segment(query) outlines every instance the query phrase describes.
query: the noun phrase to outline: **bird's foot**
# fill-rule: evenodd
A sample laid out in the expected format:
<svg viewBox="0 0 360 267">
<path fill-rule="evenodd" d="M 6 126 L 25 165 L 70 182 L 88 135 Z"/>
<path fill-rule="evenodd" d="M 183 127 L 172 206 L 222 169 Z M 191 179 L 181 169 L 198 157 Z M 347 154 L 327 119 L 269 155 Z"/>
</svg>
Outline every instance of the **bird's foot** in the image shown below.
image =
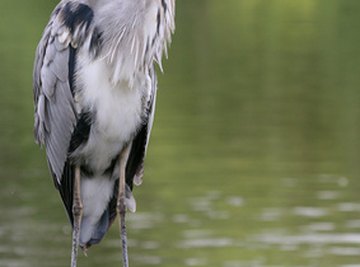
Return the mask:
<svg viewBox="0 0 360 267">
<path fill-rule="evenodd" d="M 88 256 L 88 250 L 89 246 L 85 245 L 80 245 L 80 247 L 83 253 L 87 258 Z"/>
</svg>

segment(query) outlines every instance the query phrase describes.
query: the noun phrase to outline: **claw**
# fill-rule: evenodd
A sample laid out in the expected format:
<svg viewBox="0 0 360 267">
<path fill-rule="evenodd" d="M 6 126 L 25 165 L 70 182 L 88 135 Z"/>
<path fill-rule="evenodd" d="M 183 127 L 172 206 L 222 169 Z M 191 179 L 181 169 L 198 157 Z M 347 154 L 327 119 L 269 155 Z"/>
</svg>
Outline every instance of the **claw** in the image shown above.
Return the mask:
<svg viewBox="0 0 360 267">
<path fill-rule="evenodd" d="M 125 205 L 128 210 L 133 213 L 137 212 L 136 211 L 136 201 L 129 186 L 127 185 L 126 184 L 125 201 Z"/>
</svg>

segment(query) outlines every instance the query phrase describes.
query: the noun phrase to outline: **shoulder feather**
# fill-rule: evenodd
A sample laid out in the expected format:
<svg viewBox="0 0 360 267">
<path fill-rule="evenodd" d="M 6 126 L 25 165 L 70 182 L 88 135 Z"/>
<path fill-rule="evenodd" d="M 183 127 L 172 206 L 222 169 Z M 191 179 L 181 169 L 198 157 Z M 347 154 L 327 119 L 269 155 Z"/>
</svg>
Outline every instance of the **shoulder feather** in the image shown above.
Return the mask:
<svg viewBox="0 0 360 267">
<path fill-rule="evenodd" d="M 75 108 L 74 91 L 72 80 L 76 66 L 76 56 L 74 52 L 86 42 L 91 36 L 92 32 L 93 10 L 88 6 L 80 3 L 68 2 L 61 2 L 55 9 L 45 30 L 37 48 L 34 67 L 33 78 L 33 82 L 35 113 L 34 133 L 37 143 L 45 146 L 49 165 L 55 180 L 60 184 L 65 164 L 67 160 L 71 138 L 76 124 L 78 115 Z"/>
</svg>

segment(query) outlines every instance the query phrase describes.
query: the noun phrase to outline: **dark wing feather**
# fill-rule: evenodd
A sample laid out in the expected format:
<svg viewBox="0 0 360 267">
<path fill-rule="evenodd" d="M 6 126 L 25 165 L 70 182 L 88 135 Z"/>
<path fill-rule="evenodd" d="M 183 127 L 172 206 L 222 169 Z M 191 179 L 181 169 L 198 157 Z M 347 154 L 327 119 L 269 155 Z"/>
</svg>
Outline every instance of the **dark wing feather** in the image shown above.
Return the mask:
<svg viewBox="0 0 360 267">
<path fill-rule="evenodd" d="M 68 157 L 69 148 L 77 125 L 79 116 L 76 111 L 74 97 L 75 88 L 74 83 L 74 74 L 76 67 L 76 52 L 83 44 L 87 38 L 91 38 L 92 32 L 91 25 L 93 18 L 93 12 L 87 5 L 68 2 L 64 3 L 62 2 L 56 8 L 51 16 L 50 21 L 46 27 L 37 49 L 34 67 L 33 79 L 35 112 L 35 116 L 34 132 L 36 141 L 40 144 L 45 146 L 49 166 L 56 186 L 59 190 L 71 220 L 72 193 L 73 179 L 73 167 L 70 163 Z"/>
<path fill-rule="evenodd" d="M 152 84 L 150 96 L 146 106 L 147 115 L 143 125 L 142 126 L 133 140 L 131 150 L 126 168 L 126 177 L 127 183 L 132 189 L 133 184 L 138 185 L 142 184 L 142 179 L 144 172 L 144 161 L 146 154 L 148 144 L 153 123 L 154 118 L 156 97 L 157 83 L 157 78 L 154 69 L 152 68 L 149 74 L 152 80 Z"/>
<path fill-rule="evenodd" d="M 141 177 L 143 176 L 144 164 L 145 150 L 147 142 L 148 127 L 145 123 L 137 134 L 132 143 L 131 151 L 129 157 L 126 168 L 126 181 L 132 190 L 133 183 L 137 181 L 141 181 Z"/>
</svg>

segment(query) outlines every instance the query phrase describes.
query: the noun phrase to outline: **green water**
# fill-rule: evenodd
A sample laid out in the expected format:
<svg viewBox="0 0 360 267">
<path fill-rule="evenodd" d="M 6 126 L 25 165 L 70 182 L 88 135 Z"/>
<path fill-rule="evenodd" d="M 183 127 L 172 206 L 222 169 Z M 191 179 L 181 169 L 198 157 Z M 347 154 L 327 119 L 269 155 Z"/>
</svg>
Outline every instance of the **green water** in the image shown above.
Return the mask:
<svg viewBox="0 0 360 267">
<path fill-rule="evenodd" d="M 360 51 L 360 0 L 177 0 L 177 29 L 163 75 L 159 75 L 159 92 L 156 118 L 147 160 L 144 184 L 135 190 L 138 212 L 128 216 L 129 253 L 131 266 L 208 266 L 212 267 L 283 266 L 321 266 L 356 267 L 360 266 Z M 44 156 L 34 144 L 32 134 L 33 116 L 31 75 L 34 50 L 56 0 L 1 0 L 0 5 L 0 182 L 0 267 L 69 266 L 71 231 L 59 197 L 50 178 Z M 90 249 L 88 257 L 80 255 L 79 266 L 121 266 L 121 254 L 116 223 L 100 245 Z"/>
</svg>

